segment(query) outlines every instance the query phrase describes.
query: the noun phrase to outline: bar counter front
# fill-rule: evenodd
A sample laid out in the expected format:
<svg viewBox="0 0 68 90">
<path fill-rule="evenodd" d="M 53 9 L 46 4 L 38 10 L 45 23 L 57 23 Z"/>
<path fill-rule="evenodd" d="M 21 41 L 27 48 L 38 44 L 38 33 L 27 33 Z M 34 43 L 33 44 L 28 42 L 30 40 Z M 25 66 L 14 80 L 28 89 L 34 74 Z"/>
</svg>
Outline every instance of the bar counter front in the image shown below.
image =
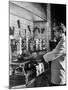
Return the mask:
<svg viewBox="0 0 68 90">
<path fill-rule="evenodd" d="M 48 86 L 49 82 L 49 72 L 50 74 L 49 68 L 49 64 L 44 62 L 43 55 L 43 54 L 47 53 L 44 51 L 40 51 L 38 52 L 33 52 L 33 53 L 29 55 L 24 55 L 23 57 L 23 54 L 19 56 L 18 56 L 17 60 L 13 60 L 10 65 L 9 68 L 10 66 L 10 71 L 9 82 L 10 88 L 19 88 L 17 87 L 21 88 L 23 87 L 23 88 L 27 87 L 31 88 L 32 87 L 43 87 Z"/>
</svg>

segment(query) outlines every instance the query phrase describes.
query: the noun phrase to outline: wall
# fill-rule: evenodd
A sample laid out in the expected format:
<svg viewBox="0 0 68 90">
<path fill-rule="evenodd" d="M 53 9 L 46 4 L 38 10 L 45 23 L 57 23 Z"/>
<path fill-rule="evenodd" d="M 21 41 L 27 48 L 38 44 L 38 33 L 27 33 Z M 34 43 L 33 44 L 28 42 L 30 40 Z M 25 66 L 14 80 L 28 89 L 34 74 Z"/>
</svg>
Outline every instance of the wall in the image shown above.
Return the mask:
<svg viewBox="0 0 68 90">
<path fill-rule="evenodd" d="M 26 29 L 27 29 L 27 25 L 30 25 L 31 30 L 33 30 L 33 21 L 41 21 L 45 19 L 46 21 L 46 16 L 44 11 L 42 7 L 40 7 L 40 4 L 34 3 L 30 3 L 26 2 L 28 3 L 24 2 L 20 2 L 22 1 L 18 2 L 20 1 L 16 2 L 12 1 L 14 2 L 9 2 L 10 8 L 9 12 L 10 10 L 10 26 L 14 26 L 15 28 L 15 33 L 14 34 L 15 38 L 17 38 L 19 33 L 19 29 L 17 24 L 17 20 L 20 20 L 21 26 L 21 32 L 23 35 L 21 36 L 24 36 L 25 31 L 23 30 Z M 27 30 L 28 35 L 29 35 L 29 31 Z"/>
<path fill-rule="evenodd" d="M 21 1 L 20 2 L 18 1 L 18 2 L 15 2 L 14 1 L 11 3 L 11 6 L 12 4 L 14 5 L 12 6 L 14 10 L 14 7 L 13 6 L 15 6 L 17 10 L 20 10 L 21 12 L 19 13 L 19 16 L 21 14 L 21 16 L 26 14 L 25 12 L 29 12 L 31 15 L 32 16 L 32 19 L 28 18 L 28 16 L 26 18 L 28 18 L 28 19 L 33 20 L 33 21 L 42 20 L 42 19 L 46 19 L 46 16 L 43 8 L 40 6 L 40 3 L 38 4 L 38 3 L 32 3 L 32 2 L 21 2 Z M 20 12 L 15 10 L 16 14 L 17 12 Z M 18 8 L 17 7 L 18 7 Z"/>
</svg>

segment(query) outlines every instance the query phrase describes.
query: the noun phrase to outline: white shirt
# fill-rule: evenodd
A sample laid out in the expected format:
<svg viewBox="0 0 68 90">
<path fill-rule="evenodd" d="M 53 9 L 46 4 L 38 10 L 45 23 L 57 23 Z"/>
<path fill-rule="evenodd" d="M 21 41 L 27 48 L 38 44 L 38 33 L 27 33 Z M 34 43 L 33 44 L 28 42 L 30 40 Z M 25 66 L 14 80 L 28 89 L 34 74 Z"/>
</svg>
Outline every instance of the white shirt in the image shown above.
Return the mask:
<svg viewBox="0 0 68 90">
<path fill-rule="evenodd" d="M 47 62 L 52 61 L 51 66 L 51 82 L 55 84 L 65 84 L 66 82 L 66 47 L 65 40 L 65 36 L 63 36 L 60 41 L 56 47 L 53 51 L 49 52 L 43 56 L 44 60 Z"/>
</svg>

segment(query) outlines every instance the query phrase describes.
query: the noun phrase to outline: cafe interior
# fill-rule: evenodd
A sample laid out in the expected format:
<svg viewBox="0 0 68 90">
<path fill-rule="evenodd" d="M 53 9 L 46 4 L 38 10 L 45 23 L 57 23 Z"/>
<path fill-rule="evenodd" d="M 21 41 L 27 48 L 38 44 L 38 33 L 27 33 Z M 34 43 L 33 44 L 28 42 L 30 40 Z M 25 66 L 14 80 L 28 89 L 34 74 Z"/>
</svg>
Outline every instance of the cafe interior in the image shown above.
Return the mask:
<svg viewBox="0 0 68 90">
<path fill-rule="evenodd" d="M 45 54 L 54 48 L 55 46 L 54 42 L 52 42 L 53 44 L 50 43 L 50 40 L 54 37 L 52 28 L 55 24 L 56 19 L 59 15 L 57 13 L 57 5 L 50 4 L 44 3 L 27 2 L 17 1 L 10 1 L 9 4 L 9 88 L 25 88 L 30 87 L 28 88 L 35 87 L 42 87 L 49 86 L 50 76 L 50 63 L 52 62 L 47 63 L 44 61 L 43 56 Z M 59 18 L 60 21 L 66 19 Z M 63 8 L 65 8 L 61 6 L 63 5 L 60 6 Z M 63 17 L 62 14 L 61 17 Z M 66 23 L 63 21 L 62 21 L 62 22 Z M 64 11 L 63 9 L 62 11 Z M 61 11 L 61 8 L 60 9 Z"/>
</svg>

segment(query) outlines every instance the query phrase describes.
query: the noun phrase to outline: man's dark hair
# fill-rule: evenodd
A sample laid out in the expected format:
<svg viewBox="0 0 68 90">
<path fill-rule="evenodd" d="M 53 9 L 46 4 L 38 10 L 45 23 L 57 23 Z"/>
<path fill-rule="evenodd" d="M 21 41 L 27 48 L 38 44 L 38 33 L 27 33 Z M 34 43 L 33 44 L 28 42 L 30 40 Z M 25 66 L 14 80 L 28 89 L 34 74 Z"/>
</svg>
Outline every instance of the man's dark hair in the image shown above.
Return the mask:
<svg viewBox="0 0 68 90">
<path fill-rule="evenodd" d="M 61 33 L 66 33 L 66 32 L 62 27 L 61 25 L 57 26 L 56 26 L 54 30 L 55 32 L 55 30 Z"/>
</svg>

